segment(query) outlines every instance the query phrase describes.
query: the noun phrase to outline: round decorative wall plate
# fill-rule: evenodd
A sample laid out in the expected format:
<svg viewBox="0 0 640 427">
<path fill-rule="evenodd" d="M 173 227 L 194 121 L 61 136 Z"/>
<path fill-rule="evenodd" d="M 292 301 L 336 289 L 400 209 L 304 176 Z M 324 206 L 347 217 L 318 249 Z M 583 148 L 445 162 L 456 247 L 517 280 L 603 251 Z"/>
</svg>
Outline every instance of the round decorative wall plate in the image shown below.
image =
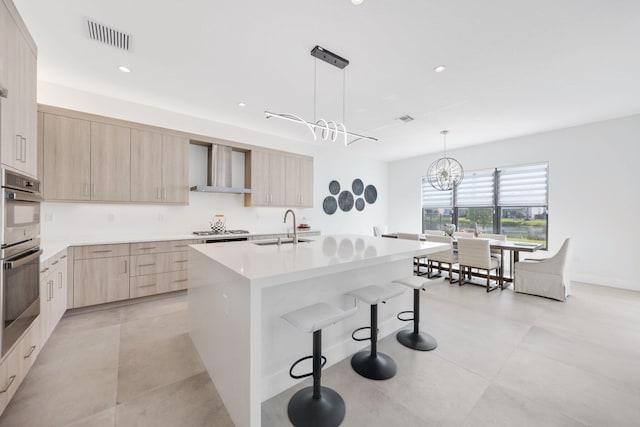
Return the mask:
<svg viewBox="0 0 640 427">
<path fill-rule="evenodd" d="M 367 203 L 372 204 L 376 202 L 377 198 L 377 190 L 375 186 L 371 185 L 367 185 L 364 191 L 364 197 Z"/>
<path fill-rule="evenodd" d="M 340 191 L 340 184 L 338 181 L 334 180 L 332 180 L 329 184 L 329 192 L 333 195 L 337 195 Z"/>
<path fill-rule="evenodd" d="M 328 196 L 324 199 L 323 204 L 323 209 L 326 214 L 331 215 L 335 213 L 337 209 L 337 202 L 335 197 L 331 196 Z"/>
<path fill-rule="evenodd" d="M 355 179 L 352 184 L 352 190 L 354 194 L 358 196 L 362 194 L 364 189 L 364 184 L 362 180 L 360 179 Z"/>
<path fill-rule="evenodd" d="M 339 206 L 342 211 L 347 212 L 351 210 L 353 208 L 354 202 L 353 194 L 351 192 L 347 191 L 342 191 L 339 196 L 338 201 Z"/>
</svg>

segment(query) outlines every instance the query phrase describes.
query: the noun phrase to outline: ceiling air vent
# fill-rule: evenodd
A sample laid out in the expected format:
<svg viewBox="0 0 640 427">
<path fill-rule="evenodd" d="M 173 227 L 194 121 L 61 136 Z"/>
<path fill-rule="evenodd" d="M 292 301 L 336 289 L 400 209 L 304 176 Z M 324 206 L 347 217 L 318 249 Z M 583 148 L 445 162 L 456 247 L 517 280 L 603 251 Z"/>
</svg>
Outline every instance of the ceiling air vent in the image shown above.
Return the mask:
<svg viewBox="0 0 640 427">
<path fill-rule="evenodd" d="M 407 123 L 412 121 L 415 119 L 409 115 L 404 115 L 397 118 L 397 120 L 399 120 L 403 122 L 403 123 Z"/>
<path fill-rule="evenodd" d="M 130 47 L 131 36 L 128 34 L 104 25 L 98 23 L 90 19 L 87 20 L 89 35 L 90 38 L 113 47 L 128 51 Z"/>
</svg>

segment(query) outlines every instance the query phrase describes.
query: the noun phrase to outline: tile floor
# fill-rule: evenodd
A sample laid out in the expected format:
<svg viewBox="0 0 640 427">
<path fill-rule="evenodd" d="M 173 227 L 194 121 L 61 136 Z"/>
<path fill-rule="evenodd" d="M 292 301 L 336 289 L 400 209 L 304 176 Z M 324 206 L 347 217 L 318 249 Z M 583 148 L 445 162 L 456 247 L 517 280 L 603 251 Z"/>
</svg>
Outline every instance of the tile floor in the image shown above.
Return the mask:
<svg viewBox="0 0 640 427">
<path fill-rule="evenodd" d="M 348 405 L 344 426 L 638 426 L 640 411 L 640 293 L 574 283 L 574 295 L 565 303 L 515 293 L 510 289 L 487 294 L 483 288 L 470 285 L 461 287 L 442 284 L 432 286 L 423 296 L 423 326 L 440 341 L 437 350 L 419 353 L 400 346 L 391 335 L 380 342 L 380 349 L 395 358 L 399 373 L 390 380 L 379 382 L 361 378 L 351 370 L 348 358 L 325 370 L 322 383 L 339 391 Z M 138 304 L 64 317 L 1 418 L 1 426 L 233 426 L 186 333 L 186 298 L 182 295 Z M 287 399 L 298 389 L 310 383 L 310 379 L 263 403 L 262 425 L 266 427 L 289 426 L 286 414 Z"/>
</svg>

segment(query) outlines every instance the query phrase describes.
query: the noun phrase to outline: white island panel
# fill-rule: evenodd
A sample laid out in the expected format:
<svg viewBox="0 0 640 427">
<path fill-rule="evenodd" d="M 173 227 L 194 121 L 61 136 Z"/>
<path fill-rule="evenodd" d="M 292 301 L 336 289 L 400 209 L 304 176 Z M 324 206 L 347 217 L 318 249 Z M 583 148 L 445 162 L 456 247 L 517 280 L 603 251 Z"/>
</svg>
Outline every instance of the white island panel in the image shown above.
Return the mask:
<svg viewBox="0 0 640 427">
<path fill-rule="evenodd" d="M 314 241 L 295 245 L 259 246 L 249 242 L 236 242 L 190 246 L 188 307 L 190 335 L 232 419 L 237 426 L 259 426 L 261 421 L 261 402 L 296 383 L 288 375 L 288 369 L 295 360 L 311 353 L 311 336 L 295 329 L 280 317 L 287 312 L 322 301 L 344 308 L 351 306 L 356 302 L 343 294 L 353 289 L 373 284 L 389 284 L 392 280 L 412 275 L 413 257 L 445 249 L 443 244 L 352 235 L 318 236 Z M 351 341 L 352 329 L 369 324 L 369 305 L 362 304 L 356 315 L 323 331 L 323 352 L 330 365 L 367 346 L 368 342 Z M 394 317 L 398 311 L 412 309 L 411 294 L 408 292 L 380 307 L 380 339 L 404 325 Z"/>
</svg>

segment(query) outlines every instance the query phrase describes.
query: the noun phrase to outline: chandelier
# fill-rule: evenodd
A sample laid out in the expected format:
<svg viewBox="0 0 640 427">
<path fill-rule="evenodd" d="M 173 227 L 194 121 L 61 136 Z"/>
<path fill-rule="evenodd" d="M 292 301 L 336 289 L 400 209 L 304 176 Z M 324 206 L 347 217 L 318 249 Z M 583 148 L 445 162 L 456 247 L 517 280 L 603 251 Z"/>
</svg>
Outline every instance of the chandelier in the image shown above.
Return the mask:
<svg viewBox="0 0 640 427">
<path fill-rule="evenodd" d="M 431 186 L 437 190 L 444 191 L 452 190 L 456 186 L 460 184 L 464 177 L 464 171 L 462 165 L 456 160 L 447 156 L 446 151 L 446 135 L 448 134 L 448 130 L 444 130 L 440 132 L 443 136 L 444 144 L 444 150 L 443 157 L 436 160 L 430 165 L 427 174 L 427 179 Z"/>
<path fill-rule="evenodd" d="M 345 84 L 344 69 L 349 63 L 349 61 L 319 46 L 315 46 L 310 52 L 316 59 L 316 69 L 317 67 L 317 59 L 321 59 L 331 65 L 343 70 L 343 118 L 342 122 L 337 122 L 333 120 L 316 119 L 315 114 L 317 91 L 317 73 L 314 73 L 314 121 L 310 122 L 303 119 L 298 115 L 283 113 L 276 113 L 268 111 L 264 111 L 266 119 L 277 118 L 283 120 L 301 124 L 306 126 L 316 141 L 319 136 L 322 140 L 335 142 L 339 138 L 343 141 L 345 146 L 347 146 L 359 140 L 379 141 L 376 138 L 347 131 L 344 121 L 345 107 Z"/>
</svg>

